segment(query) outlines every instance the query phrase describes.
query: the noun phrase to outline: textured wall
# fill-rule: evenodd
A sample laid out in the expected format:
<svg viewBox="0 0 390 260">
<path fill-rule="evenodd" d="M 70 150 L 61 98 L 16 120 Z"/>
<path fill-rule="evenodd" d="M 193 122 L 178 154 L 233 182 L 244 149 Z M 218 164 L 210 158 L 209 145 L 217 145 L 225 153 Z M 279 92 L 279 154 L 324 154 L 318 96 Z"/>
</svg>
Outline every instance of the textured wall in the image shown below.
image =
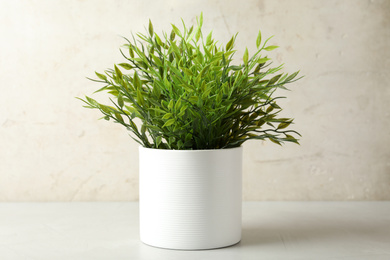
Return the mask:
<svg viewBox="0 0 390 260">
<path fill-rule="evenodd" d="M 108 1 L 48 1 L 22 1 L 0 1 L 0 201 L 33 201 L 136 200 L 138 196 L 138 164 L 137 145 L 119 125 L 95 120 L 101 116 L 98 112 L 84 109 L 74 97 L 93 93 L 97 85 L 85 79 L 86 75 L 92 77 L 95 70 L 101 71 L 122 60 L 117 48 L 125 42 L 118 36 L 143 30 L 150 17 L 157 31 L 170 29 L 170 22 L 179 23 L 179 17 L 190 23 L 203 9 L 205 18 L 204 31 L 214 30 L 214 35 L 222 42 L 228 41 L 231 35 L 240 31 L 236 48 L 253 50 L 258 29 L 262 30 L 264 37 L 275 35 L 271 43 L 282 46 L 271 55 L 279 63 L 286 62 L 285 71 L 290 72 L 300 69 L 306 77 L 291 87 L 293 91 L 285 94 L 290 98 L 282 103 L 285 115 L 297 118 L 295 128 L 303 134 L 300 147 L 288 143 L 283 148 L 267 142 L 249 142 L 244 145 L 244 200 L 390 200 L 390 108 L 388 104 L 390 96 L 390 1 L 210 1 Z"/>
</svg>

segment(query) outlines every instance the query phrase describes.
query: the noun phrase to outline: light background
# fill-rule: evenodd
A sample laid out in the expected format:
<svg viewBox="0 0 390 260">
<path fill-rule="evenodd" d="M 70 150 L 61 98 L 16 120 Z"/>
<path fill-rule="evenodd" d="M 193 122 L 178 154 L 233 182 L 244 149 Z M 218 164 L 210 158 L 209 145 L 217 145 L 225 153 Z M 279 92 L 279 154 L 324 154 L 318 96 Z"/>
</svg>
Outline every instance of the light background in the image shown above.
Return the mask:
<svg viewBox="0 0 390 260">
<path fill-rule="evenodd" d="M 249 142 L 244 145 L 244 173 L 243 180 L 245 200 L 390 200 L 390 110 L 389 106 L 390 88 L 390 1 L 322 1 L 318 0 L 282 1 L 215 1 L 211 0 L 195 1 L 168 0 L 164 1 L 113 1 L 109 0 L 59 1 L 0 1 L 0 201 L 125 201 L 138 199 L 138 146 L 119 125 L 97 120 L 100 112 L 84 109 L 75 96 L 91 95 L 98 85 L 85 79 L 93 76 L 95 71 L 101 71 L 123 61 L 118 49 L 125 41 L 119 36 L 130 36 L 131 32 L 143 31 L 150 17 L 154 23 L 155 31 L 170 30 L 170 22 L 180 24 L 180 16 L 188 23 L 194 22 L 197 15 L 204 11 L 204 32 L 214 30 L 214 35 L 221 43 L 226 43 L 234 33 L 239 32 L 237 57 L 241 57 L 246 46 L 253 51 L 258 30 L 262 30 L 263 38 L 275 35 L 271 43 L 282 46 L 270 55 L 278 63 L 286 63 L 284 72 L 293 72 L 300 69 L 305 78 L 290 86 L 291 92 L 284 93 L 289 98 L 282 102 L 285 115 L 296 118 L 294 128 L 302 134 L 301 146 L 290 144 L 280 147 L 268 142 Z"/>
</svg>

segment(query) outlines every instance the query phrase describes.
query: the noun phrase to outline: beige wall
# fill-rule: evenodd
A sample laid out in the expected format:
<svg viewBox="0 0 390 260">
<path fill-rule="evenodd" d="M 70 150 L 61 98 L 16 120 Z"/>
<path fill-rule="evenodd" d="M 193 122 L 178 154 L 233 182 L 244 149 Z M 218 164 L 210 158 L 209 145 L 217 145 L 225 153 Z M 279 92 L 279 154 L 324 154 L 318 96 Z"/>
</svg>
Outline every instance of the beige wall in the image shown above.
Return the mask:
<svg viewBox="0 0 390 260">
<path fill-rule="evenodd" d="M 293 91 L 285 94 L 290 98 L 283 102 L 285 115 L 297 118 L 295 128 L 303 134 L 300 146 L 288 144 L 281 148 L 271 143 L 253 142 L 245 144 L 244 200 L 390 200 L 390 72 L 390 1 L 270 1 L 181 1 L 177 0 L 161 1 L 56 1 L 42 0 L 38 1 L 0 1 L 0 201 L 39 201 L 136 200 L 138 196 L 138 165 L 137 144 L 129 138 L 125 130 L 118 125 L 97 120 L 100 116 L 99 112 L 84 109 L 74 97 L 92 93 L 98 86 L 84 78 L 93 76 L 95 70 L 101 71 L 122 60 L 117 48 L 125 42 L 119 37 L 142 30 L 151 17 L 156 31 L 170 29 L 170 22 L 179 23 L 179 17 L 190 23 L 203 9 L 205 31 L 214 30 L 214 36 L 224 43 L 239 30 L 237 49 L 254 48 L 258 29 L 262 30 L 264 37 L 274 35 L 272 43 L 282 46 L 271 55 L 276 61 L 286 63 L 285 71 L 291 72 L 300 69 L 306 77 L 291 87 Z"/>
</svg>

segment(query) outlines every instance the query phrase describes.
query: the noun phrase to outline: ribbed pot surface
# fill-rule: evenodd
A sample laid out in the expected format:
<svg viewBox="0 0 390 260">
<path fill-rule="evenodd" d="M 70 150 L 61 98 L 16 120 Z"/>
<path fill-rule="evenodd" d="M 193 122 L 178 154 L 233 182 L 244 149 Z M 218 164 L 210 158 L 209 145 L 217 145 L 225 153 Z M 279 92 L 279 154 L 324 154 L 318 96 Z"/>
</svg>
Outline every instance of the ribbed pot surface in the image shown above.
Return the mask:
<svg viewBox="0 0 390 260">
<path fill-rule="evenodd" d="M 241 238 L 242 162 L 242 147 L 237 148 L 214 150 L 165 150 L 140 147 L 139 151 L 140 169 L 140 237 L 142 242 L 153 246 L 165 248 L 188 250 L 207 249 L 223 247 L 238 243 Z"/>
</svg>

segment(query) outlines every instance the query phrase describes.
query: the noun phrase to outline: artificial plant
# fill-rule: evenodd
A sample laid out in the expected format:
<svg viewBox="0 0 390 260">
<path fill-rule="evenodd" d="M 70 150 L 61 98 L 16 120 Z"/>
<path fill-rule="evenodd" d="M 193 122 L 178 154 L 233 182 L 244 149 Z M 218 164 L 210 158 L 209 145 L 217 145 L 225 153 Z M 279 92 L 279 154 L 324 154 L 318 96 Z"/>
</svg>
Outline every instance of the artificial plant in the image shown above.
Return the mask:
<svg viewBox="0 0 390 260">
<path fill-rule="evenodd" d="M 260 30 L 256 40 L 256 52 L 250 56 L 246 47 L 240 64 L 233 65 L 234 49 L 237 34 L 233 36 L 226 45 L 219 44 L 213 37 L 211 31 L 205 38 L 202 31 L 203 17 L 201 13 L 196 26 L 187 27 L 184 22 L 181 30 L 172 23 L 172 30 L 169 35 L 164 32 L 160 36 L 156 33 L 150 20 L 146 34 L 138 33 L 130 39 L 125 39 L 126 43 L 120 51 L 127 62 L 118 64 L 102 73 L 96 72 L 98 79 L 91 79 L 104 85 L 95 92 L 104 91 L 111 95 L 111 105 L 102 104 L 88 96 L 81 100 L 88 104 L 84 107 L 100 110 L 106 120 L 111 120 L 122 125 L 131 132 L 131 136 L 144 147 L 163 149 L 216 149 L 237 147 L 249 140 L 269 140 L 278 144 L 285 142 L 299 143 L 296 137 L 300 133 L 288 129 L 293 122 L 292 118 L 279 118 L 278 113 L 283 109 L 276 103 L 282 96 L 274 96 L 276 89 L 286 89 L 283 85 L 296 81 L 298 72 L 290 74 L 280 72 L 283 66 L 271 67 L 271 59 L 262 53 L 272 51 L 279 46 L 267 45 L 269 38 L 263 42 Z"/>
</svg>

